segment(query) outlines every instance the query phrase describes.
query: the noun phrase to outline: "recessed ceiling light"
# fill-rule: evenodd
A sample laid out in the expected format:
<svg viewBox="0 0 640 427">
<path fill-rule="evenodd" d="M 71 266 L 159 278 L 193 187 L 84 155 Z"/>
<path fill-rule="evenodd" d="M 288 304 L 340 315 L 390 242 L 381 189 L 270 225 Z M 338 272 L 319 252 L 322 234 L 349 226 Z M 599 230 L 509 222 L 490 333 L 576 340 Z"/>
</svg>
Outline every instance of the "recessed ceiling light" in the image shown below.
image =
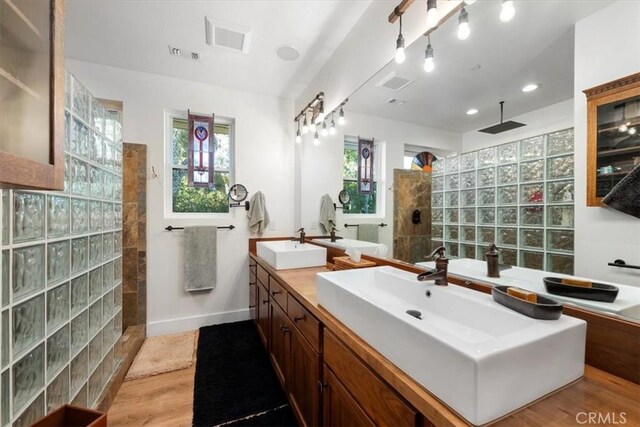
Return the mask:
<svg viewBox="0 0 640 427">
<path fill-rule="evenodd" d="M 277 54 L 280 59 L 287 61 L 294 61 L 299 58 L 299 53 L 297 49 L 295 47 L 291 46 L 282 46 L 277 49 Z"/>
<path fill-rule="evenodd" d="M 526 85 L 522 88 L 522 92 L 526 92 L 525 93 L 534 91 L 535 90 L 539 87 L 539 85 L 534 83 L 531 83 Z"/>
<path fill-rule="evenodd" d="M 470 109 L 465 113 L 468 115 L 474 115 L 478 113 L 478 110 L 474 108 Z"/>
</svg>

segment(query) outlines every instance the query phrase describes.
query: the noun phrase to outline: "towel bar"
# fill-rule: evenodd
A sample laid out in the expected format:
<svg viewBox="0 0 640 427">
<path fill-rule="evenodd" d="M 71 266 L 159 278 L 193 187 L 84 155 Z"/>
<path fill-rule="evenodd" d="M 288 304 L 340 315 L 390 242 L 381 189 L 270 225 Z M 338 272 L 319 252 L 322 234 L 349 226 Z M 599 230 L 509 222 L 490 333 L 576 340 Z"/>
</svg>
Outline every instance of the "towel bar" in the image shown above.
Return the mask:
<svg viewBox="0 0 640 427">
<path fill-rule="evenodd" d="M 626 264 L 624 260 L 617 259 L 613 262 L 609 262 L 608 264 L 609 266 L 625 268 L 633 269 L 637 269 L 640 270 L 640 266 Z"/>
<path fill-rule="evenodd" d="M 178 227 L 168 226 L 164 229 L 167 231 L 178 230 L 182 230 L 185 228 L 183 227 Z M 236 227 L 234 225 L 231 225 L 227 226 L 219 226 L 216 228 L 221 229 L 227 229 L 232 230 Z"/>
<path fill-rule="evenodd" d="M 344 224 L 345 229 L 346 228 L 353 227 L 359 227 L 360 224 Z M 381 224 L 376 224 L 380 227 L 385 227 L 388 225 L 384 223 L 379 223 Z"/>
</svg>

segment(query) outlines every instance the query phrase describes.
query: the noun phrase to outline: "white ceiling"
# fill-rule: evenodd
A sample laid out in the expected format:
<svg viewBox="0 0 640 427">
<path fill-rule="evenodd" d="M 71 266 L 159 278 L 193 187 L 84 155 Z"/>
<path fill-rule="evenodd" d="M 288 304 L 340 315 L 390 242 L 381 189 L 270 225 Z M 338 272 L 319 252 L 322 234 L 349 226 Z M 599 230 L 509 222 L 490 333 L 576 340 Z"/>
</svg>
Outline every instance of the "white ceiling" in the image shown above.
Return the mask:
<svg viewBox="0 0 640 427">
<path fill-rule="evenodd" d="M 495 0 L 481 0 L 467 7 L 472 34 L 465 42 L 457 39 L 457 14 L 431 35 L 436 65 L 434 72 L 428 74 L 423 71 L 424 53 L 428 41 L 423 37 L 406 49 L 407 61 L 399 66 L 392 61 L 373 77 L 349 98 L 348 109 L 357 112 L 451 131 L 466 132 L 498 123 L 500 118 L 498 101 L 505 100 L 505 120 L 573 97 L 574 23 L 614 1 L 584 0 L 539 0 L 515 1 L 516 15 L 510 23 L 503 23 L 499 20 L 500 2 Z M 400 91 L 376 87 L 376 83 L 392 72 L 415 82 Z M 540 89 L 530 93 L 521 93 L 521 88 L 528 82 L 540 83 Z M 386 103 L 391 97 L 405 102 L 403 106 Z M 466 110 L 477 107 L 479 114 L 467 117 Z M 406 13 L 420 13 L 419 8 L 413 7 Z M 470 71 L 475 64 L 482 65 L 479 71 Z"/>
<path fill-rule="evenodd" d="M 348 1 L 316 0 L 297 1 L 249 0 L 224 1 L 160 0 L 66 0 L 65 56 L 74 59 L 133 70 L 163 75 L 258 93 L 293 99 L 304 89 L 369 6 L 372 0 Z M 249 54 L 245 54 L 205 44 L 205 16 L 252 29 Z M 277 48 L 285 45 L 296 46 L 301 56 L 294 62 L 283 61 L 276 54 Z M 169 45 L 201 54 L 201 60 L 197 62 L 169 55 Z"/>
</svg>

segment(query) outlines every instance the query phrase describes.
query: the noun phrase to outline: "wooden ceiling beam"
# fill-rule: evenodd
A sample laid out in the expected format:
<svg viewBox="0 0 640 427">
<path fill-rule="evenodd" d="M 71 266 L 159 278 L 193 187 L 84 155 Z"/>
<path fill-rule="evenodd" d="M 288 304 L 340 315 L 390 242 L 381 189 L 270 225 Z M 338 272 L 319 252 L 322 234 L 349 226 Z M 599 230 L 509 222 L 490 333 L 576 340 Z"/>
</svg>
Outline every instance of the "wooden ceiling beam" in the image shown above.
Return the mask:
<svg viewBox="0 0 640 427">
<path fill-rule="evenodd" d="M 393 10 L 393 12 L 389 15 L 388 20 L 391 23 L 395 23 L 399 18 L 414 2 L 414 0 L 402 0 L 398 6 Z"/>
</svg>

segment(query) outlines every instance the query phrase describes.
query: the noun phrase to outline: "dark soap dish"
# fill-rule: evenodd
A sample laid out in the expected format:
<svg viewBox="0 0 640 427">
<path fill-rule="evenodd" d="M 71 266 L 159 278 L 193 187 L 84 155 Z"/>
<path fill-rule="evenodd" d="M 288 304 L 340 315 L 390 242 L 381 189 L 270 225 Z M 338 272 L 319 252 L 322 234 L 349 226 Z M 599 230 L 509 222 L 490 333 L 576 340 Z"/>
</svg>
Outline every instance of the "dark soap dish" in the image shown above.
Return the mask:
<svg viewBox="0 0 640 427">
<path fill-rule="evenodd" d="M 590 287 L 580 286 L 568 284 L 563 284 L 561 278 L 553 277 L 546 277 L 542 279 L 548 293 L 574 298 L 605 302 L 614 302 L 617 296 L 619 289 L 615 286 L 592 282 Z"/>
<path fill-rule="evenodd" d="M 537 302 L 535 303 L 518 298 L 508 294 L 506 290 L 512 286 L 494 286 L 492 289 L 492 294 L 494 301 L 506 307 L 532 318 L 544 320 L 555 320 L 559 319 L 562 313 L 562 304 L 552 299 L 537 294 Z"/>
</svg>

